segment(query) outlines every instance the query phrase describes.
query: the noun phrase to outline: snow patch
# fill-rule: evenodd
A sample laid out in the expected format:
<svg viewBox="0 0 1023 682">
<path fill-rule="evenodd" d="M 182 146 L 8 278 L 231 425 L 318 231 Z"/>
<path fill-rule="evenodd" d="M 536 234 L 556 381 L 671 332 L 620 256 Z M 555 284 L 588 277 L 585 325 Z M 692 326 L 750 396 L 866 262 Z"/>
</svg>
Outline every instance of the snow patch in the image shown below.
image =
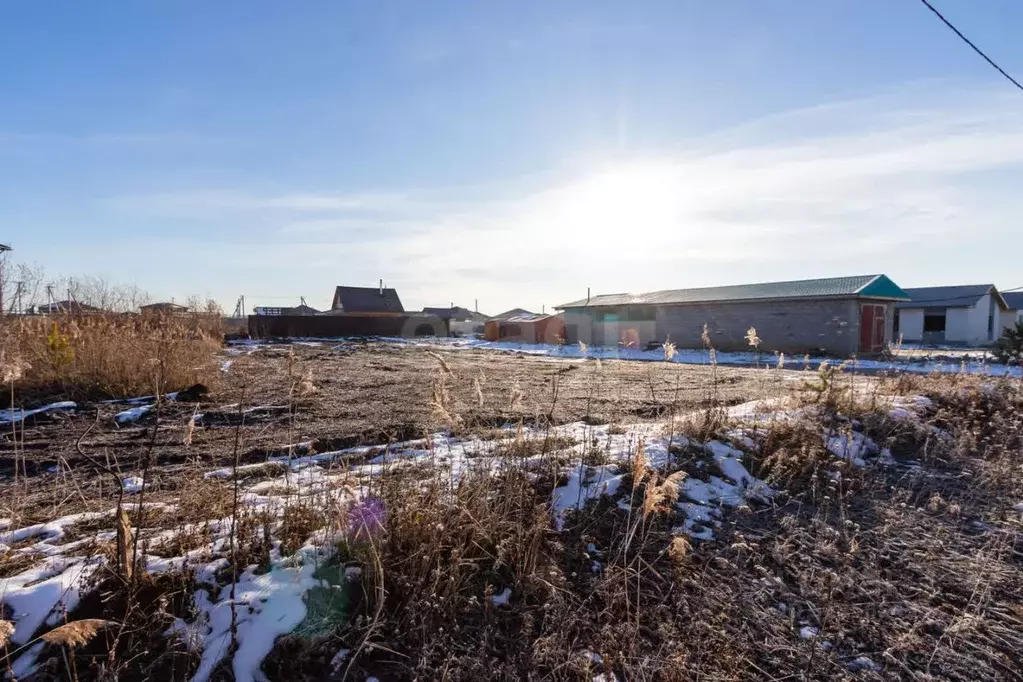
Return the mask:
<svg viewBox="0 0 1023 682">
<path fill-rule="evenodd" d="M 29 410 L 17 409 L 13 407 L 0 411 L 0 423 L 19 423 L 32 416 L 54 411 L 76 410 L 77 404 L 71 401 L 62 401 L 37 408 Z"/>
<path fill-rule="evenodd" d="M 510 587 L 506 587 L 501 593 L 493 595 L 489 597 L 490 602 L 496 606 L 503 606 L 508 605 L 512 594 L 512 590 Z"/>
<path fill-rule="evenodd" d="M 143 405 L 136 407 L 130 408 L 116 414 L 114 418 L 118 424 L 125 424 L 135 422 L 153 409 L 153 405 Z"/>
<path fill-rule="evenodd" d="M 852 671 L 867 670 L 875 672 L 879 672 L 883 669 L 879 665 L 873 662 L 869 657 L 863 656 L 859 656 L 849 663 L 847 667 Z"/>
</svg>

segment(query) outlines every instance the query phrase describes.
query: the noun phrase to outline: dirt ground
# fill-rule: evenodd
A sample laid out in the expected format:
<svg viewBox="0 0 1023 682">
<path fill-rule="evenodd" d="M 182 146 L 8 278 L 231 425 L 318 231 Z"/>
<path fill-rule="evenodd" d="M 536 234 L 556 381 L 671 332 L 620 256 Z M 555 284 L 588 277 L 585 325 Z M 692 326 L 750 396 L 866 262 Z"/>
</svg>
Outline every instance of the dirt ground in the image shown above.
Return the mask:
<svg viewBox="0 0 1023 682">
<path fill-rule="evenodd" d="M 456 410 L 471 425 L 485 427 L 550 419 L 557 424 L 584 419 L 599 423 L 630 423 L 666 417 L 673 404 L 680 413 L 701 408 L 714 400 L 725 406 L 794 390 L 801 384 L 801 372 L 618 361 L 568 360 L 476 350 L 448 351 L 374 343 L 354 344 L 293 344 L 232 348 L 225 357 L 231 364 L 201 401 L 178 400 L 159 405 L 159 428 L 155 408 L 133 423 L 117 424 L 114 416 L 131 406 L 121 403 L 83 403 L 71 414 L 52 413 L 28 420 L 24 428 L 0 435 L 0 481 L 13 481 L 16 459 L 21 472 L 30 476 L 45 475 L 56 467 L 74 471 L 80 486 L 93 468 L 82 452 L 128 473 L 151 448 L 158 465 L 157 478 L 233 462 L 237 436 L 240 462 L 249 463 L 287 452 L 288 445 L 312 441 L 317 452 L 418 437 L 436 424 L 431 405 L 435 384 L 442 378 Z"/>
</svg>

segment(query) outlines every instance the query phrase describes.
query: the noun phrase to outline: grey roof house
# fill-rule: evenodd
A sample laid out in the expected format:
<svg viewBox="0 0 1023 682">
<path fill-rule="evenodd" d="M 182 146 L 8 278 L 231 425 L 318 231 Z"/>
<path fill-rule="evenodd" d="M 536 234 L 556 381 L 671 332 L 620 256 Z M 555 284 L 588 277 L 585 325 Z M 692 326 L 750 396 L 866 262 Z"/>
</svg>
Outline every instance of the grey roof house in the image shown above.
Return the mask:
<svg viewBox="0 0 1023 682">
<path fill-rule="evenodd" d="M 445 319 L 449 319 L 455 321 L 463 321 L 484 322 L 489 318 L 484 314 L 459 306 L 451 307 L 423 307 L 423 314 L 433 315 Z"/>
<path fill-rule="evenodd" d="M 883 351 L 891 340 L 895 304 L 910 297 L 884 274 L 858 276 L 658 291 L 640 294 L 610 294 L 594 296 L 555 306 L 564 312 L 567 342 L 603 345 L 644 346 L 669 340 L 683 348 L 701 347 L 703 329 L 706 324 L 713 347 L 721 350 L 750 350 L 745 332 L 753 326 L 761 340 L 761 350 L 794 353 L 823 352 L 842 356 Z"/>
<path fill-rule="evenodd" d="M 905 289 L 911 300 L 899 303 L 896 307 L 895 336 L 908 343 L 920 343 L 928 345 L 986 345 L 995 341 L 1000 334 L 1004 316 L 1009 310 L 1009 305 L 993 284 L 978 284 L 912 288 Z"/>
<path fill-rule="evenodd" d="M 522 308 L 513 308 L 494 316 L 489 319 L 502 320 L 506 320 L 521 317 L 535 317 L 539 315 Z"/>
</svg>

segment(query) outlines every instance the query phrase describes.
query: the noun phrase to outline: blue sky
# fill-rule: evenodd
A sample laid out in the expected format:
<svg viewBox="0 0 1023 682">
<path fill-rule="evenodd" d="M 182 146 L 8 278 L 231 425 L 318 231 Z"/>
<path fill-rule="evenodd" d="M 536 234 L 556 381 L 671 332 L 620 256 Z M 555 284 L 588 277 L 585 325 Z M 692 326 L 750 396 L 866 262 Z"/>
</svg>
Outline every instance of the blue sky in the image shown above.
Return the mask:
<svg viewBox="0 0 1023 682">
<path fill-rule="evenodd" d="M 334 284 L 396 285 L 408 308 L 453 302 L 494 312 L 515 306 L 534 308 L 601 293 L 885 271 L 903 286 L 991 281 L 1002 287 L 1021 287 L 1019 216 L 1023 207 L 1023 94 L 1001 78 L 916 0 L 761 0 L 633 2 L 237 2 L 233 1 L 11 2 L 0 6 L 0 238 L 55 275 L 91 274 L 141 286 L 158 299 L 210 294 L 229 308 L 242 292 L 251 304 L 283 305 L 303 294 L 312 305 L 326 306 Z M 936 6 L 1012 74 L 1023 77 L 1023 4 L 1015 0 L 935 0 Z"/>
</svg>

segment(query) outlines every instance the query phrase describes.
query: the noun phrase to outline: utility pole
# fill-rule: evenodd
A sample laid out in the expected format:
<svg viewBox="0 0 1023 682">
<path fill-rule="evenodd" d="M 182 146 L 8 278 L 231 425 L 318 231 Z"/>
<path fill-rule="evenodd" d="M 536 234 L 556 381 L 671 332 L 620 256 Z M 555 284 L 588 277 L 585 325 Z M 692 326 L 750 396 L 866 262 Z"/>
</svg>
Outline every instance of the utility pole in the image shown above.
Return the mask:
<svg viewBox="0 0 1023 682">
<path fill-rule="evenodd" d="M 11 246 L 4 244 L 0 244 L 0 314 L 3 314 L 3 300 L 4 290 L 3 267 L 6 260 L 3 254 L 12 250 Z"/>
</svg>

